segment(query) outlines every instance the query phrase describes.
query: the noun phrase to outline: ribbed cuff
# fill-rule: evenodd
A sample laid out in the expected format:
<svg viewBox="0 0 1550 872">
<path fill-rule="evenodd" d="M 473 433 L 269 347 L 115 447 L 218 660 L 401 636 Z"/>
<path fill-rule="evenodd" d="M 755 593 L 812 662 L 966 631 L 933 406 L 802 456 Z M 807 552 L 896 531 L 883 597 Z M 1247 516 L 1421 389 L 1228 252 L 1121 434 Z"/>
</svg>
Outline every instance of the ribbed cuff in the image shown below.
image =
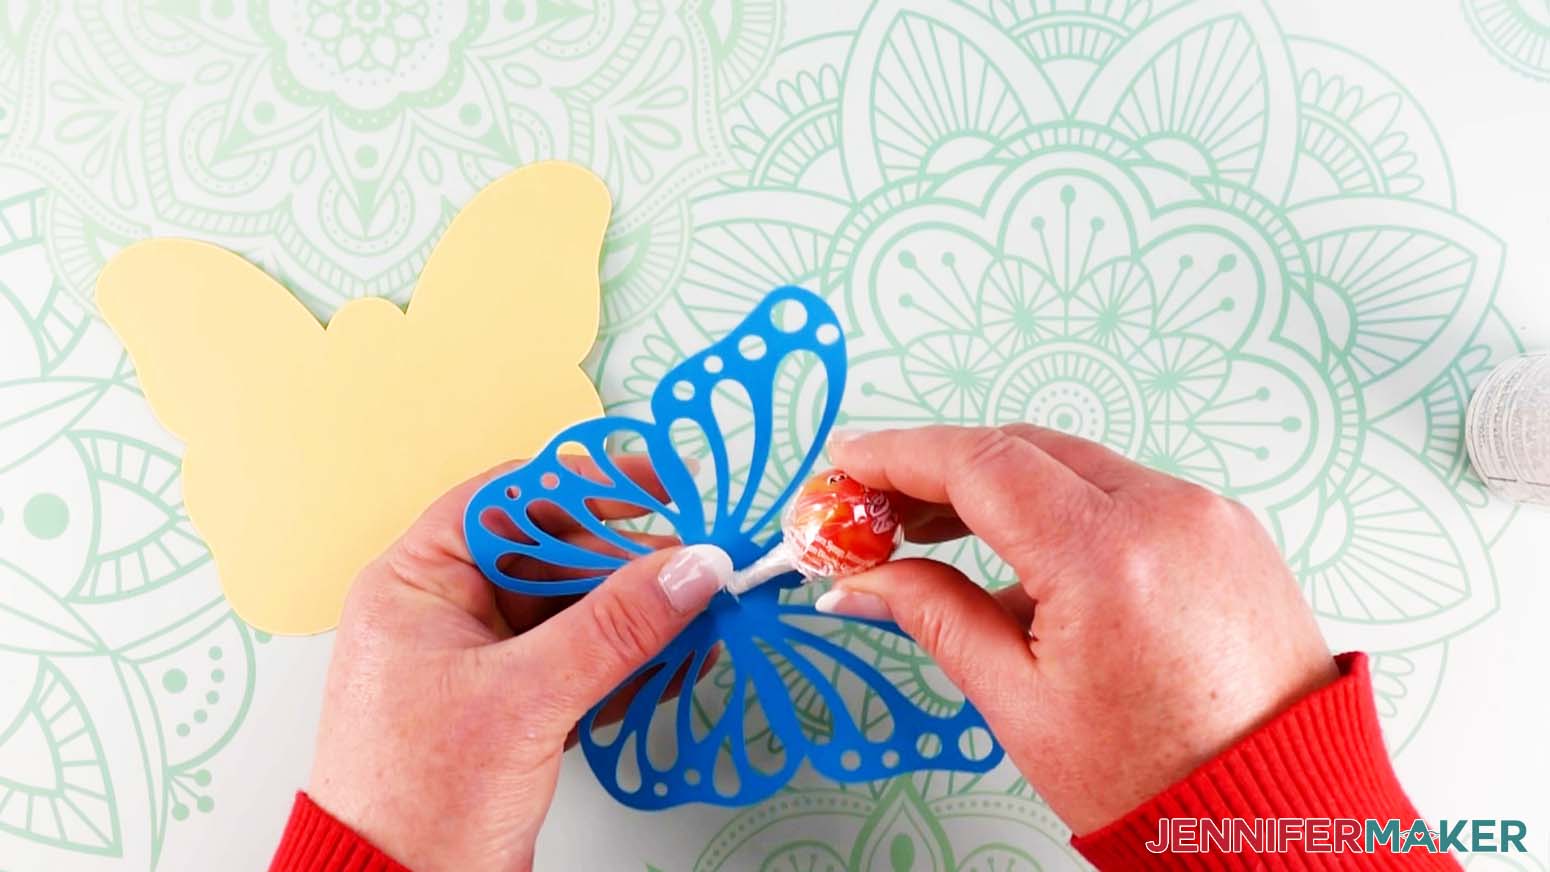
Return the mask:
<svg viewBox="0 0 1550 872">
<path fill-rule="evenodd" d="M 1161 818 L 1209 820 L 1283 818 L 1400 820 L 1403 828 L 1419 816 L 1397 781 L 1384 744 L 1374 703 L 1368 660 L 1365 654 L 1349 653 L 1335 658 L 1341 674 L 1333 683 L 1308 695 L 1264 726 L 1160 794 L 1104 828 L 1071 840 L 1074 847 L 1099 869 L 1224 870 L 1343 869 L 1360 870 L 1459 870 L 1451 856 L 1418 850 L 1407 853 L 1308 852 L 1306 839 L 1289 840 L 1283 853 L 1227 852 L 1216 849 L 1200 853 L 1152 853 L 1143 846 L 1158 841 Z"/>
<path fill-rule="evenodd" d="M 408 872 L 407 868 L 391 858 L 312 801 L 305 792 L 298 792 L 283 837 L 270 866 L 270 872 Z"/>
</svg>

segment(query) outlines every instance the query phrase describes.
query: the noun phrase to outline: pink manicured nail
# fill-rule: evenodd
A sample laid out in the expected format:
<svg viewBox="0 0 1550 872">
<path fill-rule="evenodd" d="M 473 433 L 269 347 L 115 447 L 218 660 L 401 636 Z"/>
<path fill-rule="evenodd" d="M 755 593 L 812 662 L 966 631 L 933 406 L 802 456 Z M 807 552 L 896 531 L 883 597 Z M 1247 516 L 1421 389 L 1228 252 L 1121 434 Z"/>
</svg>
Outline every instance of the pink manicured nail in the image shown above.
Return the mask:
<svg viewBox="0 0 1550 872">
<path fill-rule="evenodd" d="M 713 596 L 729 582 L 733 573 L 733 564 L 729 555 L 719 547 L 709 544 L 699 544 L 684 548 L 665 564 L 659 573 L 658 582 L 673 608 L 683 614 L 696 613 L 705 607 Z"/>
<path fill-rule="evenodd" d="M 885 601 L 873 594 L 837 589 L 831 589 L 820 596 L 814 603 L 815 610 L 821 613 L 839 615 L 877 621 L 893 621 L 892 613 Z"/>
</svg>

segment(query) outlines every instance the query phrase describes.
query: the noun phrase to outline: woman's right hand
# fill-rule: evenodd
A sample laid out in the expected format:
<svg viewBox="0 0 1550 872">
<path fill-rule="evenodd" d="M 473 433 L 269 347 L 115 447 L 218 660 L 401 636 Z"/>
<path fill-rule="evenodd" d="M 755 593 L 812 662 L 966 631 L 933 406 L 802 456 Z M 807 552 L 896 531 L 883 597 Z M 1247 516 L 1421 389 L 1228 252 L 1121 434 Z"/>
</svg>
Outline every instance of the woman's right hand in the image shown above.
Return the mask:
<svg viewBox="0 0 1550 872">
<path fill-rule="evenodd" d="M 992 596 L 946 563 L 922 559 L 901 560 L 844 580 L 820 599 L 820 609 L 866 617 L 890 617 L 917 641 L 977 706 L 1011 758 L 1055 811 L 1081 836 L 1115 820 L 1217 755 L 1300 698 L 1337 678 L 1337 668 L 1283 558 L 1249 509 L 1204 489 L 1138 465 L 1094 442 L 1020 423 L 998 428 L 927 427 L 922 429 L 833 434 L 829 450 L 834 463 L 864 484 L 902 494 L 907 537 L 930 543 L 976 534 L 1014 570 L 1019 584 Z"/>
</svg>

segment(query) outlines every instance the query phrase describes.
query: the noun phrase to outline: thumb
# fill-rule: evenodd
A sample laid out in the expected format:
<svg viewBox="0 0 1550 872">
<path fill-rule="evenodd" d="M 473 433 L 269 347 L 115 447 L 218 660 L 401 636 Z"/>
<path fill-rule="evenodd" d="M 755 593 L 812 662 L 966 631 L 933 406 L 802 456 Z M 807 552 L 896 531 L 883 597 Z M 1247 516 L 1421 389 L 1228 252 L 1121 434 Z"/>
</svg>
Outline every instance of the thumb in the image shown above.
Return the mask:
<svg viewBox="0 0 1550 872">
<path fill-rule="evenodd" d="M 928 559 L 914 558 L 890 562 L 870 571 L 842 579 L 814 604 L 819 612 L 878 620 L 893 620 L 936 661 L 947 677 L 974 702 L 991 724 L 1014 724 L 1024 721 L 1028 688 L 1036 668 L 1025 629 L 994 597 L 951 565 Z"/>
<path fill-rule="evenodd" d="M 703 544 L 655 552 L 637 559 L 615 571 L 608 579 L 570 606 L 528 632 L 501 644 L 520 664 L 517 668 L 536 678 L 551 702 L 560 706 L 572 722 L 614 690 L 683 631 L 730 579 L 734 568 L 730 557 L 716 545 Z"/>
</svg>

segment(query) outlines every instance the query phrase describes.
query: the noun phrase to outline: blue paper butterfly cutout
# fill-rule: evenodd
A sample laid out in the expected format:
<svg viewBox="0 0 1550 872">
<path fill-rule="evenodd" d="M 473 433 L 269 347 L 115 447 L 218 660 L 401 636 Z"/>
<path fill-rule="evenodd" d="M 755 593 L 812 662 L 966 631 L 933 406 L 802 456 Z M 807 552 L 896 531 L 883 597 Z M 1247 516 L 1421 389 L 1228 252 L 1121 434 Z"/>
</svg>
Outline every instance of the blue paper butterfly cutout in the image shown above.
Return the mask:
<svg viewBox="0 0 1550 872">
<path fill-rule="evenodd" d="M 797 286 L 773 290 L 728 336 L 671 369 L 652 393 L 650 421 L 615 416 L 585 421 L 560 432 L 532 461 L 480 488 L 467 507 L 464 529 L 471 552 L 484 574 L 501 587 L 532 595 L 575 595 L 591 590 L 626 560 L 566 542 L 536 525 L 527 511 L 539 500 L 558 506 L 590 534 L 632 556 L 650 550 L 594 516 L 588 501 L 620 501 L 662 516 L 685 544 L 714 543 L 728 552 L 739 570 L 765 554 L 779 540 L 778 511 L 809 474 L 838 413 L 846 376 L 845 342 L 835 313 L 821 298 Z M 605 788 L 625 805 L 654 810 L 694 801 L 739 806 L 766 798 L 784 786 L 805 760 L 828 779 L 844 782 L 869 781 L 924 769 L 984 772 L 998 764 L 1004 751 L 988 737 L 982 716 L 966 701 L 954 712 L 926 712 L 866 659 L 803 624 L 850 621 L 818 613 L 808 604 L 781 601 L 781 592 L 802 583 L 792 572 L 736 598 L 725 592 L 625 687 L 645 676 L 616 727 L 599 726 L 600 703 L 578 725 L 585 757 Z M 779 425 L 774 392 L 783 362 L 793 355 L 814 356 L 824 376 L 817 430 L 788 479 L 771 459 Z M 729 383 L 744 389 L 751 410 L 752 444 L 746 476 L 740 488 L 712 397 Z M 639 440 L 670 500 L 665 503 L 623 474 L 608 457 L 608 438 Z M 713 468 L 714 494 L 704 499 L 674 440 L 674 426 L 688 423 L 700 428 Z M 720 711 L 707 711 L 693 677 L 701 675 L 718 643 L 730 664 L 722 674 Z M 515 555 L 586 575 L 558 581 L 520 578 L 501 569 Z M 599 481 L 574 471 L 559 459 L 581 448 L 609 481 Z M 870 714 L 853 708 L 858 684 L 871 691 Z M 491 511 L 506 516 L 506 536 L 486 523 Z M 661 701 L 675 677 L 685 685 L 676 701 Z M 862 621 L 887 633 L 902 635 L 895 625 Z M 814 725 L 813 703 L 828 714 Z M 509 535 L 513 525 L 527 541 Z"/>
</svg>

